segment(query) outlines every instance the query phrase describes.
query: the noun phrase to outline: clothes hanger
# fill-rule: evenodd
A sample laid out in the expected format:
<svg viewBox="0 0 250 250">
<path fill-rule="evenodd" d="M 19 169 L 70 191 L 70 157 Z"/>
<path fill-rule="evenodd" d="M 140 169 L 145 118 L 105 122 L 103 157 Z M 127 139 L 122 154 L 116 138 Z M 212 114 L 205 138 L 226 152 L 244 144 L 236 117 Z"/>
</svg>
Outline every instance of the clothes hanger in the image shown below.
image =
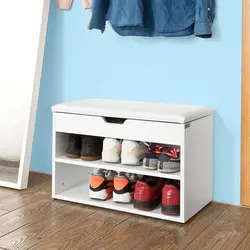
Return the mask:
<svg viewBox="0 0 250 250">
<path fill-rule="evenodd" d="M 56 0 L 57 2 L 56 1 L 57 5 L 57 8 L 68 10 L 70 9 L 72 4 L 72 0 Z"/>
<path fill-rule="evenodd" d="M 69 10 L 71 8 L 73 0 L 56 0 L 57 2 L 57 8 L 63 9 L 65 10 Z M 92 0 L 82 0 L 82 7 L 85 9 L 90 9 L 92 6 Z"/>
</svg>

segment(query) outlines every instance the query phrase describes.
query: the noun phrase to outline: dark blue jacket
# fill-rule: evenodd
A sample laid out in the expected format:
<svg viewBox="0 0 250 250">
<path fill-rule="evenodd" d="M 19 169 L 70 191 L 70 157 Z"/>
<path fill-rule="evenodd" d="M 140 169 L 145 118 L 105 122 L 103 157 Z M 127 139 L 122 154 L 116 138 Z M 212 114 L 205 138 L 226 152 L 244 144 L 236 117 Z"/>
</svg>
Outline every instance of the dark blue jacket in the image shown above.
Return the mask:
<svg viewBox="0 0 250 250">
<path fill-rule="evenodd" d="M 105 29 L 105 24 L 107 20 L 110 22 L 114 30 L 119 34 L 123 36 L 185 36 L 193 34 L 200 37 L 207 38 L 211 37 L 212 33 L 212 25 L 215 14 L 215 0 L 93 0 L 92 13 L 92 17 L 90 22 L 89 29 L 100 29 L 103 33 Z"/>
</svg>

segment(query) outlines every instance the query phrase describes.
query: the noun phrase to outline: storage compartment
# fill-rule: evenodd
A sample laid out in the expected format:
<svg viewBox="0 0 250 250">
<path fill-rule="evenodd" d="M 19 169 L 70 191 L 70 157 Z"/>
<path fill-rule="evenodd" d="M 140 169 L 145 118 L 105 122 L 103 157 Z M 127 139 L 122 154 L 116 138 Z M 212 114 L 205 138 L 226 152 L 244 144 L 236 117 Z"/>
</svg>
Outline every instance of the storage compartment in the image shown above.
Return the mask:
<svg viewBox="0 0 250 250">
<path fill-rule="evenodd" d="M 112 198 L 105 201 L 93 199 L 89 198 L 89 180 L 90 176 L 95 170 L 92 168 L 78 166 L 61 163 L 56 163 L 55 176 L 55 182 L 56 184 L 54 198 L 73 202 L 91 205 L 125 212 L 158 218 L 160 219 L 176 221 L 177 222 L 181 220 L 181 215 L 178 216 L 174 215 L 168 215 L 162 214 L 161 209 L 161 204 L 157 206 L 154 210 L 150 211 L 145 211 L 137 209 L 134 207 L 133 203 L 129 204 L 119 203 L 114 202 Z"/>
<path fill-rule="evenodd" d="M 165 173 L 161 172 L 156 169 L 152 170 L 153 169 L 147 169 L 143 167 L 143 162 L 139 165 L 129 165 L 120 163 L 114 163 L 106 162 L 101 159 L 100 160 L 88 161 L 81 160 L 80 158 L 75 159 L 66 157 L 66 152 L 68 145 L 69 138 L 69 134 L 66 133 L 56 132 L 56 156 L 55 161 L 58 163 L 62 163 L 80 166 L 92 168 L 101 168 L 115 171 L 120 172 L 122 171 L 137 174 L 144 175 L 148 175 L 156 177 L 160 177 L 178 180 L 180 180 L 180 169 L 172 173 Z M 176 145 L 162 144 L 154 143 L 151 147 L 155 147 L 157 145 L 164 146 L 163 150 L 169 147 L 173 147 L 181 152 L 180 146 Z M 145 142 L 146 149 L 148 144 L 150 148 L 150 143 L 151 142 Z M 161 155 L 160 151 L 156 156 Z M 179 168 L 181 169 L 181 163 Z M 179 157 L 180 161 L 181 162 L 181 160 Z"/>
<path fill-rule="evenodd" d="M 117 123 L 111 123 L 106 121 L 104 117 L 81 115 L 54 113 L 54 127 L 57 132 L 91 135 L 93 136 L 108 137 L 124 139 L 133 140 L 154 142 L 157 143 L 165 143 L 177 145 L 180 145 L 182 142 L 184 134 L 184 124 L 173 124 L 157 122 L 137 120 L 126 119 L 123 124 Z"/>
</svg>

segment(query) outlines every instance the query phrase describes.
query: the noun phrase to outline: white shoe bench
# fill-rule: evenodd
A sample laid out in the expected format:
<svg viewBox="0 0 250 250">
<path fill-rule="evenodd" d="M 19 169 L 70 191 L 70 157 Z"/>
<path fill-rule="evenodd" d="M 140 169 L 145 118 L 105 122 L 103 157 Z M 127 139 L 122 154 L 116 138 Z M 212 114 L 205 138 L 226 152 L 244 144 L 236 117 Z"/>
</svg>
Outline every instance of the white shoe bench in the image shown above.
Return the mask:
<svg viewBox="0 0 250 250">
<path fill-rule="evenodd" d="M 209 108 L 194 106 L 162 104 L 122 101 L 99 99 L 89 99 L 91 100 L 76 101 L 68 103 L 56 105 L 52 107 L 53 115 L 53 177 L 52 198 L 58 199 L 111 209 L 136 214 L 167 220 L 184 223 L 188 220 L 212 200 L 213 190 L 213 110 Z M 156 209 L 152 211 L 143 211 L 135 209 L 132 204 L 119 204 L 112 201 L 112 199 L 107 201 L 101 201 L 89 199 L 89 176 L 97 168 L 102 168 L 117 171 L 129 172 L 137 174 L 180 180 L 181 192 L 181 204 L 180 216 L 169 216 L 161 214 L 161 210 L 160 206 Z M 156 170 L 149 170 L 145 169 L 141 166 L 127 166 L 120 164 L 105 163 L 100 160 L 96 161 L 83 161 L 79 159 L 70 159 L 65 157 L 66 150 L 68 143 L 68 133 L 116 138 L 158 143 L 176 145 L 180 146 L 181 152 L 181 168 L 180 172 L 171 174 L 161 173 Z M 110 122 L 112 117 L 119 118 L 121 122 L 116 123 Z"/>
</svg>

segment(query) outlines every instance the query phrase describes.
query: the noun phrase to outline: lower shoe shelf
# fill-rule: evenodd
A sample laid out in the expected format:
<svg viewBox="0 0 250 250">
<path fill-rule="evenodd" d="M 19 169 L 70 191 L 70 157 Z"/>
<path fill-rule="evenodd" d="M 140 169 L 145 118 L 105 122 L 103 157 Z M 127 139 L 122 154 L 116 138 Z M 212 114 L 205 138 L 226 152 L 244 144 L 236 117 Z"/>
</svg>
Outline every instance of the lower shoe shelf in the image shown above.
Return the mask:
<svg viewBox="0 0 250 250">
<path fill-rule="evenodd" d="M 84 204 L 100 207 L 116 210 L 130 213 L 135 214 L 157 218 L 172 221 L 179 222 L 183 222 L 182 218 L 179 216 L 171 216 L 165 215 L 161 213 L 161 208 L 160 206 L 155 209 L 156 210 L 150 211 L 145 211 L 139 210 L 133 207 L 133 204 L 129 204 L 115 203 L 112 199 L 105 201 L 96 200 L 92 199 L 89 198 L 89 184 L 83 184 L 85 185 L 80 185 L 69 189 L 57 194 L 53 196 L 53 198 L 68 201 Z"/>
</svg>

